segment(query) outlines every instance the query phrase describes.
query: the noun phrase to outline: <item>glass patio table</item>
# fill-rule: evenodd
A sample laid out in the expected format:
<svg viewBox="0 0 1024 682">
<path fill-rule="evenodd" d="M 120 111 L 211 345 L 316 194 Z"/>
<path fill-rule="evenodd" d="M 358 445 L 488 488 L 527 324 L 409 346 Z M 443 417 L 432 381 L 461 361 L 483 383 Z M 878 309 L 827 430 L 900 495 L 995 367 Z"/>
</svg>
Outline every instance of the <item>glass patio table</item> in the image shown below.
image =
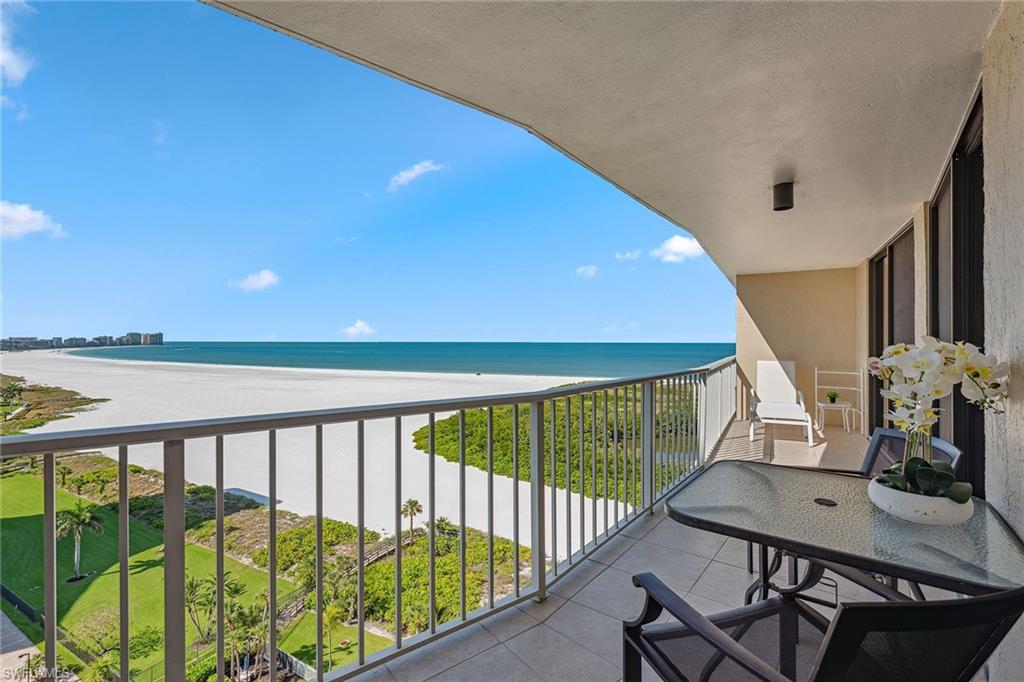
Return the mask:
<svg viewBox="0 0 1024 682">
<path fill-rule="evenodd" d="M 680 523 L 782 550 L 807 559 L 831 563 L 966 594 L 982 594 L 1024 585 L 1024 545 L 998 514 L 987 502 L 974 497 L 974 514 L 966 523 L 950 526 L 932 526 L 907 522 L 877 509 L 867 497 L 868 478 L 754 462 L 724 460 L 713 463 L 697 473 L 683 489 L 666 502 L 668 516 Z M 764 571 L 766 551 L 761 554 L 761 579 L 765 586 L 772 573 Z"/>
</svg>

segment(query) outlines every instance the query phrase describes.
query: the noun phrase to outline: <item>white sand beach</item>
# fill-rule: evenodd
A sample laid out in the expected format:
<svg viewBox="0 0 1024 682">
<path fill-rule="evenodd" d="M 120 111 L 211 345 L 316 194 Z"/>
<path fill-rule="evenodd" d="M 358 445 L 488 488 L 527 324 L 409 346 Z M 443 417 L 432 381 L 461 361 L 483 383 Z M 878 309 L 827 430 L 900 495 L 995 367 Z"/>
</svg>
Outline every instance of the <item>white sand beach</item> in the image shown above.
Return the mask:
<svg viewBox="0 0 1024 682">
<path fill-rule="evenodd" d="M 96 359 L 51 350 L 1 354 L 2 372 L 25 377 L 27 381 L 64 387 L 90 397 L 110 399 L 69 419 L 57 420 L 33 431 L 37 433 L 271 413 L 537 390 L 578 380 L 566 377 L 452 374 L 276 368 Z M 395 475 L 394 419 L 366 423 L 366 527 L 394 533 Z M 314 431 L 311 427 L 281 431 L 277 435 L 277 496 L 280 507 L 302 514 L 314 514 Z M 353 523 L 357 520 L 355 424 L 325 426 L 325 515 Z M 266 432 L 225 437 L 225 486 L 263 495 L 268 491 L 268 438 Z M 428 422 L 426 416 L 402 419 L 402 500 L 412 497 L 422 502 L 425 513 L 416 519 L 417 526 L 427 521 L 428 455 L 413 448 L 411 433 Z M 459 466 L 437 457 L 436 514 L 459 522 Z M 212 438 L 186 441 L 186 478 L 195 483 L 214 484 L 214 443 Z M 487 529 L 487 475 L 482 471 L 467 467 L 467 525 Z M 512 538 L 514 483 L 510 477 L 494 476 L 495 534 Z M 160 444 L 133 446 L 129 449 L 129 461 L 153 469 L 163 468 Z M 528 545 L 530 529 L 528 484 L 519 484 L 520 541 Z M 558 491 L 559 556 L 565 556 L 565 491 Z M 579 497 L 572 495 L 574 550 L 579 548 Z M 590 505 L 585 499 L 586 533 L 590 539 Z M 603 529 L 603 503 L 598 510 L 598 533 Z"/>
</svg>

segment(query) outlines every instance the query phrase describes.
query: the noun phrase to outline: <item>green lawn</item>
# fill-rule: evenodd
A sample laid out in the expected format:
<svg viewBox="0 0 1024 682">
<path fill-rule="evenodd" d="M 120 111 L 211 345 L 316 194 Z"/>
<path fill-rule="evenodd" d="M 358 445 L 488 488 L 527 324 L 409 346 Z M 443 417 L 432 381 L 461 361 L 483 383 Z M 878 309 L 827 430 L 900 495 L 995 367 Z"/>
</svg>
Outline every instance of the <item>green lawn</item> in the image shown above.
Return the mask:
<svg viewBox="0 0 1024 682">
<path fill-rule="evenodd" d="M 316 664 L 316 612 L 306 612 L 289 627 L 281 636 L 279 643 L 280 649 L 287 652 L 311 666 Z M 357 659 L 358 655 L 358 630 L 355 626 L 339 625 L 331 629 L 331 644 L 334 649 L 331 665 L 332 668 L 343 666 Z M 367 654 L 389 647 L 393 641 L 366 631 L 365 652 Z M 324 659 L 328 662 L 328 651 L 327 632 L 325 628 L 324 639 Z M 349 640 L 349 646 L 343 647 L 338 645 L 345 640 Z"/>
<path fill-rule="evenodd" d="M 64 582 L 73 574 L 73 540 L 70 536 L 58 542 L 58 610 L 60 626 L 71 633 L 86 632 L 97 623 L 97 615 L 118 609 L 118 519 L 116 513 L 99 507 L 98 515 L 104 527 L 104 534 L 97 535 L 86 532 L 82 542 L 82 573 L 96 572 L 92 577 L 75 583 Z M 42 480 L 26 473 L 0 478 L 0 581 L 35 607 L 42 609 Z M 130 621 L 133 632 L 146 626 L 153 626 L 163 633 L 163 577 L 162 534 L 132 519 L 130 523 Z M 246 587 L 245 598 L 254 598 L 267 587 L 268 575 L 263 572 L 226 557 L 225 570 Z M 186 547 L 186 568 L 189 575 L 206 577 L 214 574 L 216 557 L 214 551 L 189 543 Z M 162 659 L 162 649 L 132 660 L 133 668 L 144 668 Z M 58 510 L 71 508 L 80 498 L 59 489 L 57 493 Z M 295 588 L 290 582 L 278 579 L 278 593 L 283 596 Z M 195 637 L 194 627 L 186 622 L 188 643 Z"/>
</svg>

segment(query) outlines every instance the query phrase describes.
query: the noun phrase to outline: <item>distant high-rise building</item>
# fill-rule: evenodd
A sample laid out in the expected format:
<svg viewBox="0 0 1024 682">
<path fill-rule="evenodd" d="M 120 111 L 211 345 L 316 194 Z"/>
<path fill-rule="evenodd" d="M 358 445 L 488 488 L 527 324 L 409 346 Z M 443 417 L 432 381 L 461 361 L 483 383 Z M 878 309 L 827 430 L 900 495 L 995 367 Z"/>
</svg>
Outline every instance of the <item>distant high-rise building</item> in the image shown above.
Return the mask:
<svg viewBox="0 0 1024 682">
<path fill-rule="evenodd" d="M 162 332 L 157 332 L 155 333 L 144 333 L 142 336 L 142 345 L 163 345 L 163 336 Z"/>
<path fill-rule="evenodd" d="M 67 337 L 64 341 L 64 347 L 72 348 L 79 347 L 85 347 L 87 344 L 87 339 L 83 337 Z"/>
<path fill-rule="evenodd" d="M 51 348 L 59 348 L 63 347 L 63 338 L 58 336 L 51 339 Z"/>
<path fill-rule="evenodd" d="M 137 332 L 128 332 L 122 338 L 126 339 L 125 345 L 142 345 L 142 334 Z"/>
<path fill-rule="evenodd" d="M 114 337 L 107 335 L 102 335 L 93 338 L 90 343 L 97 346 L 110 346 L 115 345 Z"/>
</svg>

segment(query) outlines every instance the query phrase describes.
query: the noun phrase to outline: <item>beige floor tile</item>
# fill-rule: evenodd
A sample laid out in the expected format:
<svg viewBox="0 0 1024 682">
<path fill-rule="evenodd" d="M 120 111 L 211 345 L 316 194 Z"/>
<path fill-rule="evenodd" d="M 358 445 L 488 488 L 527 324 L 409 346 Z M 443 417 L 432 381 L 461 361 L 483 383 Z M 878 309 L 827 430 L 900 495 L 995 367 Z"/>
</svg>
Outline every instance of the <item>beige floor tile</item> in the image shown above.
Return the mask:
<svg viewBox="0 0 1024 682">
<path fill-rule="evenodd" d="M 573 641 L 559 632 L 545 625 L 539 625 L 510 640 L 506 645 L 541 678 L 555 682 L 613 682 L 621 676 L 619 668 L 609 663 L 601 657 Z"/>
<path fill-rule="evenodd" d="M 726 540 L 724 536 L 684 525 L 673 520 L 666 518 L 643 538 L 644 542 L 649 542 L 710 559 L 714 558 L 722 548 Z"/>
<path fill-rule="evenodd" d="M 566 598 L 570 598 L 592 580 L 607 567 L 603 564 L 588 560 L 584 560 L 580 564 L 574 565 L 571 570 L 555 584 L 549 588 L 551 592 Z"/>
<path fill-rule="evenodd" d="M 487 617 L 480 622 L 487 630 L 499 640 L 503 642 L 538 624 L 538 620 L 517 606 L 505 610 Z"/>
<path fill-rule="evenodd" d="M 626 535 L 638 539 L 643 538 L 646 534 L 657 526 L 665 517 L 661 515 L 656 515 L 644 514 L 629 523 L 621 532 Z"/>
<path fill-rule="evenodd" d="M 420 649 L 408 653 L 387 664 L 388 669 L 398 682 L 412 682 L 428 679 L 454 666 L 499 643 L 497 639 L 480 624 L 476 623 L 446 636 L 439 640 Z"/>
<path fill-rule="evenodd" d="M 632 585 L 632 575 L 610 567 L 603 572 L 573 597 L 574 601 L 619 620 L 632 620 L 640 614 L 644 603 L 644 591 Z"/>
<path fill-rule="evenodd" d="M 614 665 L 619 665 L 621 660 L 622 621 L 578 603 L 570 601 L 551 617 L 546 624 Z"/>
<path fill-rule="evenodd" d="M 752 581 L 751 576 L 742 568 L 715 561 L 709 566 L 695 583 L 689 594 L 701 597 L 734 607 L 744 605 L 745 591 Z"/>
<path fill-rule="evenodd" d="M 643 572 L 652 572 L 663 582 L 679 594 L 687 593 L 709 564 L 711 560 L 645 541 L 640 541 L 614 563 L 613 567 L 632 575 Z"/>
<path fill-rule="evenodd" d="M 593 552 L 588 558 L 592 561 L 609 565 L 612 563 L 637 542 L 635 538 L 620 533 L 610 539 L 603 545 Z"/>
<path fill-rule="evenodd" d="M 520 604 L 519 607 L 522 611 L 536 620 L 542 622 L 561 607 L 566 601 L 566 599 L 554 593 L 549 592 L 546 599 L 542 602 L 526 601 Z"/>
<path fill-rule="evenodd" d="M 542 679 L 528 667 L 525 663 L 503 644 L 499 644 L 430 679 L 440 682 L 525 682 L 538 681 Z"/>
</svg>

